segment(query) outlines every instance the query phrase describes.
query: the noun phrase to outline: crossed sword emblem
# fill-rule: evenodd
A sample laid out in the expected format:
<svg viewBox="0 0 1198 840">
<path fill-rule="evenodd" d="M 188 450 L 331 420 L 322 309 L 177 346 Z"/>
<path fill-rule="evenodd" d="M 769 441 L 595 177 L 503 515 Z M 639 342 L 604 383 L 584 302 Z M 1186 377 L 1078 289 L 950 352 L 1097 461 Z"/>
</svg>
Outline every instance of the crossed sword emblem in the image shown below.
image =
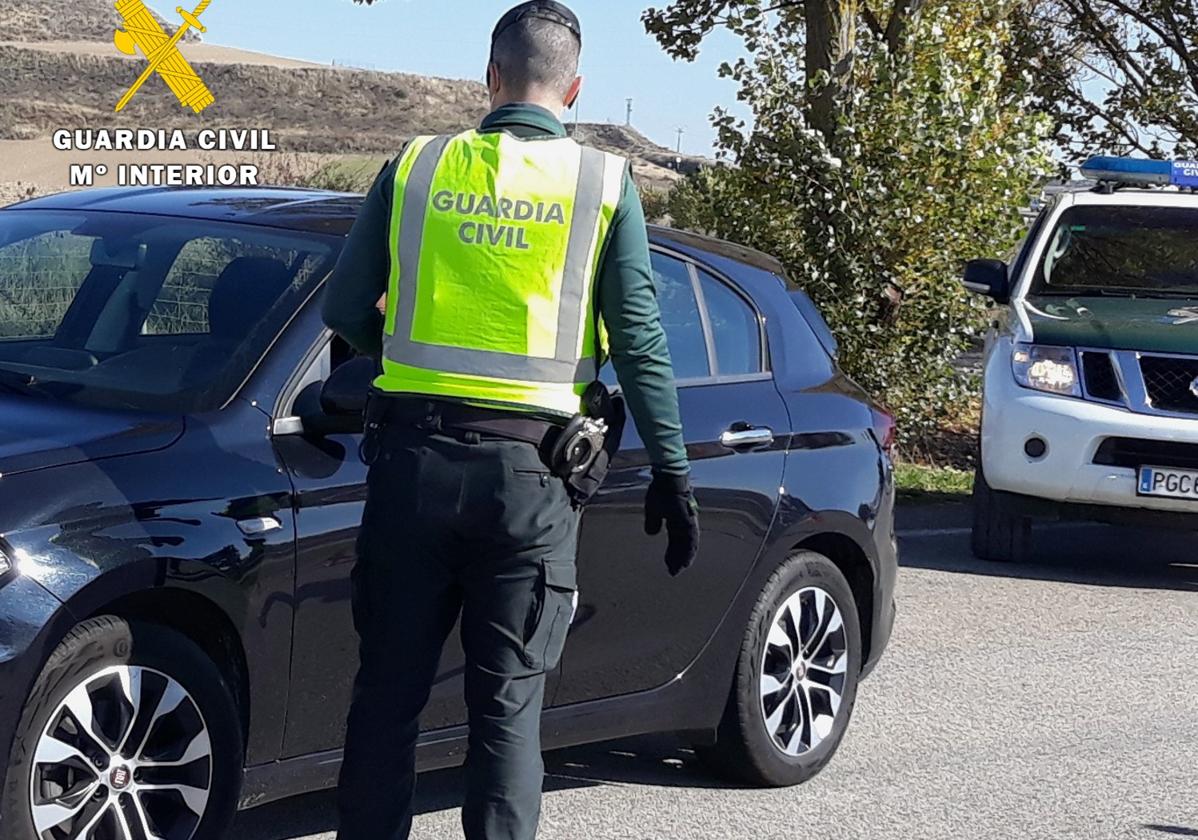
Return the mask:
<svg viewBox="0 0 1198 840">
<path fill-rule="evenodd" d="M 121 112 L 154 72 L 160 75 L 182 105 L 199 113 L 215 102 L 215 98 L 178 49 L 177 44 L 190 29 L 194 28 L 201 32 L 207 31 L 199 19 L 213 0 L 202 0 L 192 13 L 179 6 L 176 11 L 183 17 L 183 22 L 176 32 L 169 38 L 142 0 L 118 0 L 115 6 L 124 21 L 125 29 L 115 30 L 114 39 L 115 46 L 126 55 L 137 55 L 138 47 L 150 62 L 138 79 L 117 104 L 115 110 Z"/>
</svg>

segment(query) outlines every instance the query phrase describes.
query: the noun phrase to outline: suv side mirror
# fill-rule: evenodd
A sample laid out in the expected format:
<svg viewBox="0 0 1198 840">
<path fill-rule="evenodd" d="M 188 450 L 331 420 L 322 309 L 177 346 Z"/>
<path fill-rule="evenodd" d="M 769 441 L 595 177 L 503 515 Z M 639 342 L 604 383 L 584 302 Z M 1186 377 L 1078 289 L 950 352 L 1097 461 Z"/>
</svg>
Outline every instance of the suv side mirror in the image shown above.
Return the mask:
<svg viewBox="0 0 1198 840">
<path fill-rule="evenodd" d="M 989 296 L 998 303 L 1008 303 L 1010 295 L 1010 282 L 1008 266 L 1002 260 L 992 259 L 975 259 L 968 262 L 965 267 L 962 282 L 967 290 Z"/>
</svg>

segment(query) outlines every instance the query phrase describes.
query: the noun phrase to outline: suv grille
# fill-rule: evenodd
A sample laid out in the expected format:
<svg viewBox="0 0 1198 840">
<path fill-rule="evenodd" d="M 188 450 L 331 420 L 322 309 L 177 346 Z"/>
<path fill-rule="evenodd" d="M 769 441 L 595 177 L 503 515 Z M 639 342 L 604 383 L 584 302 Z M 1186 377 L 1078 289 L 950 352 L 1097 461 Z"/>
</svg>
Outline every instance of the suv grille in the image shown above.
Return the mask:
<svg viewBox="0 0 1198 840">
<path fill-rule="evenodd" d="M 1179 412 L 1198 413 L 1198 370 L 1198 358 L 1182 358 L 1146 355 L 1141 357 L 1140 364 L 1146 390 L 1152 407 L 1158 410 Z"/>
<path fill-rule="evenodd" d="M 1111 401 L 1122 401 L 1122 395 L 1119 383 L 1110 354 L 1106 352 L 1084 351 L 1081 353 L 1083 372 L 1083 378 L 1086 394 L 1093 399 Z"/>
<path fill-rule="evenodd" d="M 1107 438 L 1100 445 L 1093 460 L 1095 464 L 1101 465 L 1131 468 L 1135 469 L 1144 466 L 1153 466 L 1198 469 L 1198 444 L 1183 443 L 1127 438 Z"/>
</svg>

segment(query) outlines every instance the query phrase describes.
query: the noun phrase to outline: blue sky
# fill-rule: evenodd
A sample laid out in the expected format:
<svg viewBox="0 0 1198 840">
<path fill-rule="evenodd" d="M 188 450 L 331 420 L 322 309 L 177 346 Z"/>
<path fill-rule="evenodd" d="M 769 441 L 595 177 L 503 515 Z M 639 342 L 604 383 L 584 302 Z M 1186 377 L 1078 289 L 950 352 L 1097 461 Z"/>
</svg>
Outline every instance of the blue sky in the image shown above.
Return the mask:
<svg viewBox="0 0 1198 840">
<path fill-rule="evenodd" d="M 381 70 L 394 70 L 452 78 L 483 79 L 490 33 L 497 19 L 517 0 L 383 0 L 372 7 L 356 6 L 349 0 L 215 0 L 202 18 L 210 30 L 204 40 L 213 43 L 325 63 L 335 62 Z M 673 62 L 645 32 L 639 17 L 650 4 L 665 5 L 668 0 L 576 0 L 571 4 L 582 20 L 584 32 L 583 73 L 587 81 L 580 104 L 582 121 L 623 123 L 626 97 L 634 98 L 633 124 L 654 141 L 675 148 L 678 127 L 685 127 L 681 148 L 688 153 L 710 154 L 714 135 L 708 119 L 715 105 L 735 101 L 735 86 L 716 77 L 718 64 L 737 53 L 737 43 L 728 36 L 713 38 L 695 64 Z M 148 4 L 171 22 L 178 21 L 174 3 L 152 0 Z"/>
</svg>

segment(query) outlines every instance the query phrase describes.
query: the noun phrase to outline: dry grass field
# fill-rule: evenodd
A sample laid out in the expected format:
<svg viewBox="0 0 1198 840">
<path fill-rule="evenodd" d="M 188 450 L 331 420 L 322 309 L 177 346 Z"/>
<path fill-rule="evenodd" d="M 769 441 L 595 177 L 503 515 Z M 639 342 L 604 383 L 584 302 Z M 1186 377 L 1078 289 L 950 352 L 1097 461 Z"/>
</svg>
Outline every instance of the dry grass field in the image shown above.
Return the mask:
<svg viewBox="0 0 1198 840">
<path fill-rule="evenodd" d="M 0 41 L 39 42 L 61 40 L 101 41 L 111 44 L 114 30 L 114 13 L 112 0 L 3 0 L 0 10 Z M 190 31 L 184 37 L 184 42 L 199 42 L 199 34 Z M 160 16 L 152 12 L 170 35 L 174 33 L 173 25 L 164 23 Z"/>
<path fill-rule="evenodd" d="M 188 58 L 196 63 L 215 64 L 253 64 L 283 68 L 296 67 L 322 67 L 317 63 L 206 43 L 188 43 L 185 48 Z M 65 40 L 49 40 L 33 42 L 11 41 L 0 41 L 0 47 L 16 47 L 54 53 L 118 58 L 134 62 L 144 61 L 144 59 L 124 56 L 114 51 L 111 41 Z"/>
</svg>

